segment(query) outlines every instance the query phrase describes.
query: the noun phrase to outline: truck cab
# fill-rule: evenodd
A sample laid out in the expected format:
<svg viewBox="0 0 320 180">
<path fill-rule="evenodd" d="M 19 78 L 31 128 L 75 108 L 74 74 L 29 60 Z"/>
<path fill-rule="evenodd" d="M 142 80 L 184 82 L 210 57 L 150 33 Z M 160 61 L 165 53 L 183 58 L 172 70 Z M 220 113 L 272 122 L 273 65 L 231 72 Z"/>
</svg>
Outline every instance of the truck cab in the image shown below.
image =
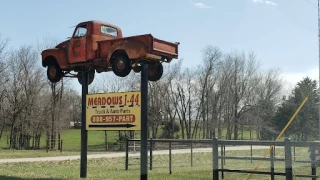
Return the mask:
<svg viewBox="0 0 320 180">
<path fill-rule="evenodd" d="M 97 58 L 97 51 L 98 49 L 97 42 L 103 40 L 108 40 L 118 38 L 122 38 L 122 33 L 121 29 L 113 25 L 101 22 L 93 21 L 88 21 L 90 22 L 85 22 L 78 24 L 73 33 L 72 37 L 69 41 L 70 46 L 68 48 L 69 59 L 69 63 L 79 63 L 89 61 Z"/>
<path fill-rule="evenodd" d="M 121 29 L 117 26 L 101 21 L 86 21 L 78 24 L 75 28 L 71 38 L 59 44 L 54 48 L 44 50 L 41 54 L 42 56 L 42 66 L 47 68 L 47 73 L 48 79 L 52 82 L 56 82 L 60 81 L 62 77 L 66 76 L 72 71 L 79 73 L 72 76 L 78 78 L 80 84 L 82 81 L 82 73 L 84 68 L 89 68 L 89 84 L 93 81 L 94 73 L 99 72 L 97 73 L 112 71 L 117 75 L 123 77 L 129 74 L 133 67 L 137 67 L 137 62 L 144 59 L 150 61 L 150 78 L 155 81 L 160 79 L 163 70 L 161 63 L 162 60 L 169 59 L 168 63 L 173 58 L 177 58 L 177 44 L 163 41 L 155 38 L 150 34 L 123 38 Z M 139 72 L 139 69 L 134 68 L 134 72 Z M 153 49 L 158 47 L 158 52 Z"/>
</svg>

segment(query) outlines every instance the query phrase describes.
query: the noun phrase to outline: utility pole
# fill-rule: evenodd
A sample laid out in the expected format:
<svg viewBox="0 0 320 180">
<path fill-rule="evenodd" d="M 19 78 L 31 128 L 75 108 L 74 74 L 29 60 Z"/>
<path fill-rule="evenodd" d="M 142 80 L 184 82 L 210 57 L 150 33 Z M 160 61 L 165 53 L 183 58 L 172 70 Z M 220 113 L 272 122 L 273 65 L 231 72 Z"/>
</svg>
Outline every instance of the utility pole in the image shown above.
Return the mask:
<svg viewBox="0 0 320 180">
<path fill-rule="evenodd" d="M 319 113 L 319 140 L 320 138 L 320 16 L 319 12 L 320 14 L 319 9 L 319 0 L 318 1 L 318 49 L 319 53 L 318 51 L 319 55 L 318 53 L 319 57 L 318 56 L 319 60 L 319 81 L 318 79 L 319 87 L 318 96 L 319 100 L 318 98 Z"/>
</svg>

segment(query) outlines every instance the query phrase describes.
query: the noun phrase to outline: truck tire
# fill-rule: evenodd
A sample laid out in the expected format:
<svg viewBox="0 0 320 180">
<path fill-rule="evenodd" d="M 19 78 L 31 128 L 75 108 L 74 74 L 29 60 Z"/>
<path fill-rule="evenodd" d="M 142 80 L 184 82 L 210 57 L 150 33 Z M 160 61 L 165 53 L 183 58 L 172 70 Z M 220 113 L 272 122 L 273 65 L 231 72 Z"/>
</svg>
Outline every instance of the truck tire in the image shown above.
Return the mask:
<svg viewBox="0 0 320 180">
<path fill-rule="evenodd" d="M 47 78 L 48 78 L 50 82 L 55 83 L 60 81 L 62 77 L 62 71 L 59 66 L 55 61 L 54 63 L 52 63 L 48 64 L 47 69 Z"/>
<path fill-rule="evenodd" d="M 89 71 L 88 78 L 88 85 L 89 85 L 93 82 L 95 75 L 95 71 L 93 70 L 94 71 Z M 78 72 L 77 76 L 78 80 L 78 81 L 82 86 L 83 78 L 82 72 Z"/>
<path fill-rule="evenodd" d="M 126 55 L 118 55 L 120 56 L 116 56 L 112 62 L 112 69 L 115 75 L 122 77 L 124 77 L 128 75 L 131 71 L 132 70 L 131 61 Z"/>
<path fill-rule="evenodd" d="M 151 63 L 153 64 L 148 64 L 148 80 L 153 81 L 157 81 L 162 77 L 163 73 L 163 65 L 160 63 Z"/>
</svg>

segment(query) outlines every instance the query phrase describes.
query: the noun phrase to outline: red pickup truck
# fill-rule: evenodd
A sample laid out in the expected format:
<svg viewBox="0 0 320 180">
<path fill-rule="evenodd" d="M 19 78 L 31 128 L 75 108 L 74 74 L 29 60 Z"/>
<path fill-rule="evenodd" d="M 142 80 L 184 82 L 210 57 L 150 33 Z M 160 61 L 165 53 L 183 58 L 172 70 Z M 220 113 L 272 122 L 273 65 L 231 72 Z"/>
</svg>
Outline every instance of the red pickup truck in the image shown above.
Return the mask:
<svg viewBox="0 0 320 180">
<path fill-rule="evenodd" d="M 93 81 L 95 72 L 99 73 L 104 72 L 113 71 L 117 76 L 124 77 L 128 75 L 133 70 L 136 72 L 140 72 L 139 62 L 143 61 L 148 64 L 148 79 L 151 81 L 157 81 L 162 77 L 163 71 L 162 62 L 170 63 L 172 59 L 178 59 L 178 47 L 179 43 L 175 43 L 169 42 L 155 38 L 150 34 L 127 37 L 122 37 L 122 32 L 120 28 L 111 24 L 99 21 L 87 21 L 80 23 L 76 26 L 72 36 L 70 39 L 59 44 L 54 48 L 44 50 L 41 54 L 42 56 L 42 66 L 47 68 L 47 77 L 52 82 L 59 82 L 62 77 L 77 77 L 80 84 L 82 81 L 82 72 L 84 68 L 89 68 L 89 85 Z M 77 72 L 77 74 L 70 74 L 71 71 Z"/>
</svg>

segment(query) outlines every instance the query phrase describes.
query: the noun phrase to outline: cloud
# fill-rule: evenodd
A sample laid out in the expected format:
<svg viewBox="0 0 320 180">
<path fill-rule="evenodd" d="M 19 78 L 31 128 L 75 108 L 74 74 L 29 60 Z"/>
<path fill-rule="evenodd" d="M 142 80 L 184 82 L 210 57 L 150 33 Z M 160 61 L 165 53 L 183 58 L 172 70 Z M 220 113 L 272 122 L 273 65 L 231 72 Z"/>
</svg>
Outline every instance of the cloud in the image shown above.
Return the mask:
<svg viewBox="0 0 320 180">
<path fill-rule="evenodd" d="M 278 4 L 272 1 L 265 1 L 266 4 L 272 5 L 276 5 Z"/>
<path fill-rule="evenodd" d="M 194 6 L 197 8 L 202 9 L 206 9 L 211 8 L 213 7 L 203 4 L 205 3 L 197 2 L 199 3 L 194 3 Z"/>
<path fill-rule="evenodd" d="M 278 4 L 270 0 L 252 0 L 253 3 L 261 3 L 269 5 L 278 5 Z"/>
</svg>

